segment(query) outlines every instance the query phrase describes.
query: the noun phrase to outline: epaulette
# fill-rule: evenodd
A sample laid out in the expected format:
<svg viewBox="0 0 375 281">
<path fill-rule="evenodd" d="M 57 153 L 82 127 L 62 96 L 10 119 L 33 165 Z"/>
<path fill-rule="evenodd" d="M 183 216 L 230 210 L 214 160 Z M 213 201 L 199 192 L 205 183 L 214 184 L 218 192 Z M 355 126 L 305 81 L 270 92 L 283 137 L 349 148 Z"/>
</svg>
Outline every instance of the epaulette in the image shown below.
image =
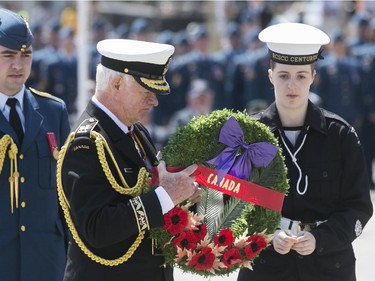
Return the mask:
<svg viewBox="0 0 375 281">
<path fill-rule="evenodd" d="M 330 111 L 323 109 L 321 109 L 323 113 L 323 115 L 327 118 L 334 119 L 334 120 L 339 122 L 343 124 L 349 128 L 353 127 L 344 119 L 340 116 Z"/>
<path fill-rule="evenodd" d="M 80 137 L 88 137 L 90 138 L 92 134 L 91 133 L 98 124 L 98 120 L 92 117 L 90 117 L 81 122 L 81 123 L 77 128 L 75 131 L 75 138 Z"/>
<path fill-rule="evenodd" d="M 30 87 L 29 86 L 29 90 L 33 93 L 39 96 L 52 99 L 60 103 L 63 103 L 63 100 L 46 92 L 42 92 Z"/>
</svg>

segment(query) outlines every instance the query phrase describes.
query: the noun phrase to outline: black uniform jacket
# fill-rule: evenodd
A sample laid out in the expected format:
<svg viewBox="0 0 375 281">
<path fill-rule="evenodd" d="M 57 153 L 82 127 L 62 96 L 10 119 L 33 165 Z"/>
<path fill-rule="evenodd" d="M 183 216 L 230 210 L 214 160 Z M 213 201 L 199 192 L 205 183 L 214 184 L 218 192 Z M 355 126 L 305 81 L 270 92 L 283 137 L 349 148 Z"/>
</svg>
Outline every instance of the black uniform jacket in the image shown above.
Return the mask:
<svg viewBox="0 0 375 281">
<path fill-rule="evenodd" d="M 320 108 L 309 102 L 305 123 L 294 147 L 290 143 L 283 132 L 281 123 L 274 103 L 264 111 L 254 116 L 269 127 L 278 139 L 282 148 L 288 170 L 288 177 L 290 181 L 290 190 L 285 199 L 281 216 L 309 224 L 318 221 L 326 221 L 310 231 L 316 239 L 316 249 L 311 255 L 303 256 L 292 250 L 287 255 L 281 255 L 274 251 L 272 245 L 265 250 L 255 261 L 254 270 L 241 270 L 238 280 L 287 281 L 355 281 L 355 258 L 351 242 L 361 234 L 363 228 L 372 215 L 373 209 L 369 192 L 369 186 L 363 150 L 358 138 L 353 128 L 337 115 Z M 281 133 L 291 153 L 295 156 L 302 173 L 301 177 L 297 167 L 293 162 L 291 156 L 281 139 Z M 307 180 L 307 191 L 302 196 L 296 191 L 297 181 L 301 178 L 300 189 L 302 194 Z"/>
<path fill-rule="evenodd" d="M 85 132 L 85 128 L 90 128 L 90 123 L 98 119 L 98 123 L 93 129 L 106 137 L 122 173 L 128 185 L 132 187 L 136 184 L 139 168 L 145 167 L 145 163 L 137 151 L 131 136 L 125 133 L 100 109 L 94 103 L 90 101 L 80 120 L 86 120 L 83 126 L 77 130 L 75 140 L 70 144 L 63 162 L 62 173 L 63 189 L 69 203 L 71 216 L 80 237 L 87 247 L 97 256 L 107 259 L 116 259 L 124 255 L 132 245 L 143 227 L 150 228 L 163 226 L 163 216 L 160 204 L 155 192 L 151 191 L 134 198 L 127 195 L 122 195 L 112 188 L 104 173 L 98 157 L 95 141 L 86 134 L 77 132 Z M 152 240 L 146 236 L 129 260 L 117 266 L 108 266 L 97 263 L 84 254 L 73 239 L 70 239 L 67 264 L 64 281 L 129 280 L 145 281 L 154 280 L 167 280 L 162 256 L 152 255 Z M 155 155 L 149 155 L 155 150 L 146 130 L 138 123 L 133 132 L 139 137 L 150 159 L 155 159 Z M 107 158 L 110 168 L 118 183 L 123 186 L 109 157 Z"/>
</svg>

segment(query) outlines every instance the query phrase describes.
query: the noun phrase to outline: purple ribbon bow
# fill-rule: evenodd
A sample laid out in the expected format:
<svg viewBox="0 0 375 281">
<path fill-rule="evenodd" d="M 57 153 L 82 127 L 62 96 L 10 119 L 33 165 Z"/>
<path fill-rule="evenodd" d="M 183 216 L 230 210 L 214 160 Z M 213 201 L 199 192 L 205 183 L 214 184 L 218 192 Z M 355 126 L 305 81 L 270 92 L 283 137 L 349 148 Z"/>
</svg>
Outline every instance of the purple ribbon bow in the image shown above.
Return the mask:
<svg viewBox="0 0 375 281">
<path fill-rule="evenodd" d="M 219 184 L 225 175 L 229 173 L 231 175 L 246 180 L 250 179 L 252 164 L 257 168 L 266 167 L 273 159 L 277 153 L 278 147 L 266 142 L 261 142 L 250 144 L 245 144 L 243 132 L 239 124 L 235 118 L 232 115 L 221 128 L 219 136 L 219 142 L 227 146 L 219 155 L 212 159 L 206 162 L 217 166 L 218 174 L 217 184 Z M 245 150 L 238 158 L 237 155 L 242 146 Z"/>
</svg>

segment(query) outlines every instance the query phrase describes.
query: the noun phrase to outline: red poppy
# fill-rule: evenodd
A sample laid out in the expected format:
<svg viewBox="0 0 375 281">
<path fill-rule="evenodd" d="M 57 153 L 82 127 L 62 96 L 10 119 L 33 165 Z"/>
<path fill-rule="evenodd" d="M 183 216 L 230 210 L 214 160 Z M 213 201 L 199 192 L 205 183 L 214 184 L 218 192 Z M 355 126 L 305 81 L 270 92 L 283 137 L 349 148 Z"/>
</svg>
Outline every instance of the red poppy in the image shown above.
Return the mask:
<svg viewBox="0 0 375 281">
<path fill-rule="evenodd" d="M 267 242 L 265 238 L 265 237 L 258 235 L 253 235 L 247 239 L 247 242 L 250 242 L 245 248 L 244 250 L 246 255 L 246 258 L 251 259 L 255 257 L 261 250 L 267 247 Z"/>
<path fill-rule="evenodd" d="M 164 229 L 169 231 L 171 233 L 170 234 L 174 235 L 182 232 L 188 223 L 188 214 L 182 208 L 178 207 L 171 209 L 167 214 L 164 215 Z"/>
<path fill-rule="evenodd" d="M 241 254 L 239 250 L 235 248 L 231 248 L 225 252 L 223 256 L 223 262 L 226 267 L 229 268 L 234 264 L 240 263 L 242 262 L 242 258 Z"/>
<path fill-rule="evenodd" d="M 205 247 L 200 250 L 197 254 L 193 255 L 191 259 L 188 263 L 188 267 L 189 266 L 195 267 L 193 268 L 198 271 L 203 270 L 210 270 L 213 266 L 216 257 L 214 253 L 212 253 L 212 249 L 209 247 Z"/>
<path fill-rule="evenodd" d="M 234 241 L 234 237 L 232 232 L 230 228 L 226 228 L 221 230 L 218 235 L 214 236 L 214 243 L 219 246 L 230 246 Z"/>
<path fill-rule="evenodd" d="M 200 224 L 196 226 L 198 228 L 194 230 L 193 231 L 194 235 L 195 234 L 197 241 L 199 241 L 203 240 L 207 233 L 207 225 L 205 224 Z"/>
<path fill-rule="evenodd" d="M 196 237 L 192 231 L 187 231 L 189 232 L 183 232 L 179 234 L 179 236 L 174 239 L 173 242 L 176 248 L 177 246 L 183 249 L 192 250 L 194 250 L 196 247 L 197 241 Z"/>
</svg>

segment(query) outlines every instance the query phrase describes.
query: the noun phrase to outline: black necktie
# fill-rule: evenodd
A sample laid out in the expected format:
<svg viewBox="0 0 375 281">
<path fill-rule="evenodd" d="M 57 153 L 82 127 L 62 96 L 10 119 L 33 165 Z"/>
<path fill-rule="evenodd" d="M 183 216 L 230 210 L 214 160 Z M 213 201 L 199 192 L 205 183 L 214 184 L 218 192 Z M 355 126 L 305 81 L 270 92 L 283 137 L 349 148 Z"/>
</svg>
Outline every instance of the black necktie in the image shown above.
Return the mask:
<svg viewBox="0 0 375 281">
<path fill-rule="evenodd" d="M 20 144 L 22 143 L 24 134 L 20 118 L 16 109 L 17 99 L 15 98 L 8 98 L 7 102 L 5 103 L 10 107 L 9 122 L 15 131 L 19 140 Z"/>
</svg>

